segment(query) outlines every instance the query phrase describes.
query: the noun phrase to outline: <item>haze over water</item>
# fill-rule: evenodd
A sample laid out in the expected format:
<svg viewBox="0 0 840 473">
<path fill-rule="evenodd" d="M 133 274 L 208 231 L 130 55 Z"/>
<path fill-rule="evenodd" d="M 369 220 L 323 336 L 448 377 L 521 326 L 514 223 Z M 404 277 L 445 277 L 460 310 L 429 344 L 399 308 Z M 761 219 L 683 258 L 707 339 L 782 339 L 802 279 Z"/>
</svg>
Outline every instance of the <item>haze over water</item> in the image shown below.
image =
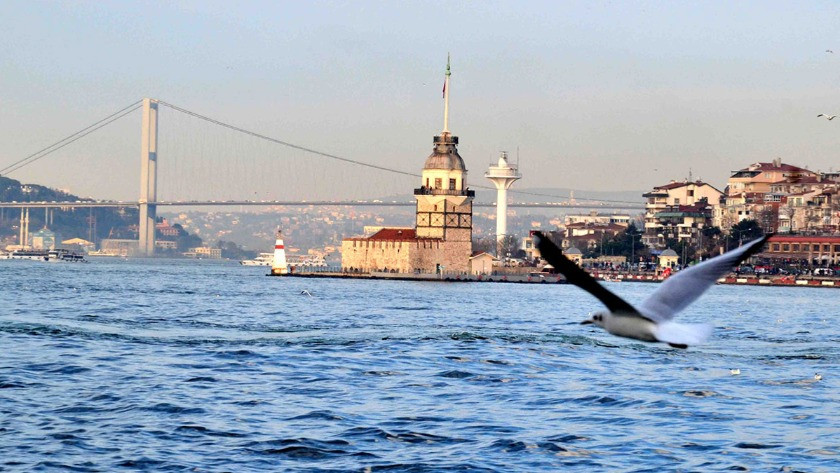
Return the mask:
<svg viewBox="0 0 840 473">
<path fill-rule="evenodd" d="M 0 453 L 0 471 L 470 471 L 792 471 L 831 472 L 840 470 L 840 396 L 837 392 L 840 331 L 835 320 L 840 291 L 830 289 L 715 286 L 679 318 L 686 322 L 712 321 L 717 327 L 709 344 L 684 351 L 620 339 L 578 323 L 600 304 L 578 288 L 562 285 L 425 283 L 264 278 L 265 268 L 246 268 L 231 264 L 171 261 L 96 261 L 87 265 L 55 265 L 0 260 Z M 622 282 L 609 287 L 634 303 L 658 286 Z"/>
</svg>

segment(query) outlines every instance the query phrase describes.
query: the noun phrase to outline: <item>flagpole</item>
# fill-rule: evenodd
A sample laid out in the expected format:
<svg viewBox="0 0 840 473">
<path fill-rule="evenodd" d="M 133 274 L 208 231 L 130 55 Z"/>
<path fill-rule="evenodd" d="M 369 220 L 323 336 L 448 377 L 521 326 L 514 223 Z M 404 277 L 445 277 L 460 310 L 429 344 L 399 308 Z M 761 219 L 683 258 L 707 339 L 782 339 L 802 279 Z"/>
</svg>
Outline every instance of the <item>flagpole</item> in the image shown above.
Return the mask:
<svg viewBox="0 0 840 473">
<path fill-rule="evenodd" d="M 449 133 L 448 127 L 449 111 L 449 85 L 451 72 L 450 69 L 450 59 L 448 53 L 447 60 L 447 65 L 445 74 L 444 93 L 444 122 L 443 133 Z"/>
</svg>

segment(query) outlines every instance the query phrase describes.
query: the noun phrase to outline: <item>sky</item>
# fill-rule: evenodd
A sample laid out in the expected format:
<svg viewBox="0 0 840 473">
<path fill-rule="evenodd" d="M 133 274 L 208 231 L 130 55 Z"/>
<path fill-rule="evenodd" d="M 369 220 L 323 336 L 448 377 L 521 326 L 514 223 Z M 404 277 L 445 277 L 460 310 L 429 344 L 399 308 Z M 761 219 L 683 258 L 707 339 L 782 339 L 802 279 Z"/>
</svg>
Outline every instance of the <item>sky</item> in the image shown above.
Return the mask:
<svg viewBox="0 0 840 473">
<path fill-rule="evenodd" d="M 224 2 L 220 1 L 50 2 L 5 0 L 0 29 L 0 169 L 144 97 L 152 97 L 266 135 L 347 158 L 418 173 L 443 122 L 441 90 L 447 53 L 452 57 L 450 129 L 459 136 L 471 183 L 487 185 L 482 174 L 502 149 L 519 154 L 522 188 L 563 187 L 587 190 L 642 190 L 691 176 L 723 188 L 730 171 L 775 158 L 815 170 L 840 169 L 837 151 L 840 122 L 817 118 L 818 113 L 840 114 L 840 2 L 592 2 L 383 2 Z M 8 177 L 75 189 L 103 198 L 135 198 L 139 168 L 139 113 Z M 329 186 L 351 198 L 360 186 L 334 178 Z"/>
</svg>

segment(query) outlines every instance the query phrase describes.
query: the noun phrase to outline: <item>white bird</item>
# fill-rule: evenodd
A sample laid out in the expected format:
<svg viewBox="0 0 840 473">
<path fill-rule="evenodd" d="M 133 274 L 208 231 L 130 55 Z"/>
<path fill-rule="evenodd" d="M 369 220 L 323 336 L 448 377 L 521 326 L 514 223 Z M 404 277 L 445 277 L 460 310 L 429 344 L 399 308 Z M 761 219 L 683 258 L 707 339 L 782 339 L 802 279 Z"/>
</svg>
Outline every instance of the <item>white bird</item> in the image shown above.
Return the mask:
<svg viewBox="0 0 840 473">
<path fill-rule="evenodd" d="M 304 289 L 300 293 L 301 295 L 305 295 L 311 297 L 312 297 L 312 295 L 309 291 Z"/>
<path fill-rule="evenodd" d="M 837 115 L 832 115 L 820 114 L 816 116 L 819 117 L 823 117 L 830 121 L 837 117 L 835 116 Z"/>
<path fill-rule="evenodd" d="M 817 382 L 818 381 L 822 380 L 822 375 L 819 373 L 815 373 L 814 378 Z"/>
<path fill-rule="evenodd" d="M 712 326 L 708 324 L 689 325 L 672 322 L 673 317 L 695 300 L 720 278 L 741 262 L 760 251 L 770 234 L 738 248 L 681 271 L 665 280 L 658 289 L 640 304 L 634 307 L 615 294 L 608 290 L 577 265 L 564 256 L 559 248 L 538 231 L 535 236 L 542 256 L 571 283 L 587 291 L 605 304 L 608 310 L 598 312 L 581 324 L 594 324 L 614 335 L 649 342 L 664 342 L 675 348 L 684 348 L 704 342 L 712 332 Z"/>
<path fill-rule="evenodd" d="M 740 375 L 741 373 L 740 369 L 736 368 L 732 368 L 734 369 L 730 369 L 730 374 L 733 375 Z"/>
</svg>

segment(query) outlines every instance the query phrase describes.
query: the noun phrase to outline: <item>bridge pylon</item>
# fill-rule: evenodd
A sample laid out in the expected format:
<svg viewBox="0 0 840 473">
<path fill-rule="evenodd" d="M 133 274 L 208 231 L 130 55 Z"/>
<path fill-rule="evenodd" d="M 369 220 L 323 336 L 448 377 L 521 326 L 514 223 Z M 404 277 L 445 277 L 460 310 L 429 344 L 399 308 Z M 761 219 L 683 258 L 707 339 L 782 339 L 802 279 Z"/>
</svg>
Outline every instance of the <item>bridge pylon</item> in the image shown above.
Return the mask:
<svg viewBox="0 0 840 473">
<path fill-rule="evenodd" d="M 150 98 L 144 98 L 142 109 L 141 154 L 141 174 L 139 208 L 139 251 L 142 256 L 154 256 L 155 245 L 156 205 L 148 202 L 157 202 L 157 152 L 158 130 L 158 101 Z"/>
</svg>

